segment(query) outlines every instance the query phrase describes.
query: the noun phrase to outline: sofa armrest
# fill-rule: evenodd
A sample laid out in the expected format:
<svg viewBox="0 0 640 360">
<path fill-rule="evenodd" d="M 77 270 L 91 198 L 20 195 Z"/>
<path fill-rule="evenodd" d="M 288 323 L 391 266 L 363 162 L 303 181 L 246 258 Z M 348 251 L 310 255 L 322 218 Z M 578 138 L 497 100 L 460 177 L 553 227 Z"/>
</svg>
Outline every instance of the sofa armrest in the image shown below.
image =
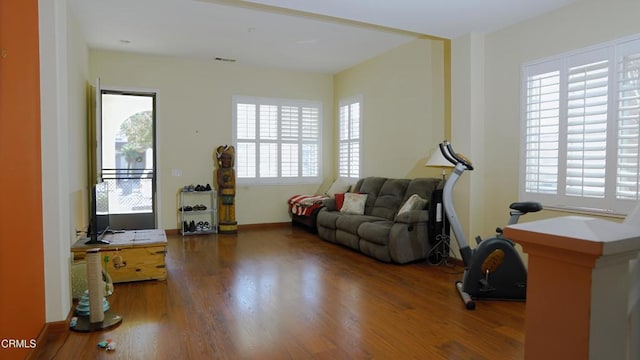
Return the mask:
<svg viewBox="0 0 640 360">
<path fill-rule="evenodd" d="M 426 210 L 410 210 L 412 211 L 405 212 L 397 215 L 394 221 L 397 223 L 412 224 L 423 222 L 427 222 L 429 218 L 429 212 Z"/>
<path fill-rule="evenodd" d="M 323 200 L 323 204 L 327 211 L 336 211 L 337 209 L 336 201 L 335 198 L 328 198 Z"/>
</svg>

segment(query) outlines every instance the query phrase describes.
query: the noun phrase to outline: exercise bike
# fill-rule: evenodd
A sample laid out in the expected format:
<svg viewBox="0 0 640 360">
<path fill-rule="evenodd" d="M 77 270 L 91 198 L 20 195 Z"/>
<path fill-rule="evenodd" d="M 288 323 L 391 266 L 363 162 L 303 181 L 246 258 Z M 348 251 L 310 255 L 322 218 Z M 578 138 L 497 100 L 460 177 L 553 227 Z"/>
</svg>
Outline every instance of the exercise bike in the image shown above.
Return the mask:
<svg viewBox="0 0 640 360">
<path fill-rule="evenodd" d="M 475 309 L 475 299 L 524 301 L 526 297 L 526 290 L 527 272 L 522 259 L 515 248 L 515 243 L 502 236 L 502 228 L 497 228 L 495 236 L 484 240 L 476 236 L 477 245 L 473 250 L 469 247 L 454 209 L 452 195 L 454 186 L 464 171 L 470 171 L 474 169 L 470 161 L 462 155 L 455 152 L 448 141 L 443 141 L 439 146 L 443 156 L 455 166 L 443 189 L 443 205 L 448 219 L 459 246 L 461 255 L 465 268 L 462 281 L 456 281 L 456 287 L 467 309 Z M 510 217 L 508 225 L 517 223 L 520 216 L 530 212 L 536 212 L 542 209 L 541 204 L 536 202 L 515 202 L 510 205 Z"/>
</svg>

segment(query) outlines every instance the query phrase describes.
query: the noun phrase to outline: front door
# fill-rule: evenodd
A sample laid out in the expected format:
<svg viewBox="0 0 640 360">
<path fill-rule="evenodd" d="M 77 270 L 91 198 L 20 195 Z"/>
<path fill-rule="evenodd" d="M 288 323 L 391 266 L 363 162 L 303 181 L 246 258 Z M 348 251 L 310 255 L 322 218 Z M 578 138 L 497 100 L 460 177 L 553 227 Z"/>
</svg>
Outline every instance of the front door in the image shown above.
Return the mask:
<svg viewBox="0 0 640 360">
<path fill-rule="evenodd" d="M 156 179 L 155 174 L 156 164 L 155 137 L 156 93 L 115 91 L 100 89 L 101 115 L 101 142 L 102 146 L 100 164 L 101 176 L 109 185 L 110 228 L 115 230 L 156 229 Z"/>
</svg>

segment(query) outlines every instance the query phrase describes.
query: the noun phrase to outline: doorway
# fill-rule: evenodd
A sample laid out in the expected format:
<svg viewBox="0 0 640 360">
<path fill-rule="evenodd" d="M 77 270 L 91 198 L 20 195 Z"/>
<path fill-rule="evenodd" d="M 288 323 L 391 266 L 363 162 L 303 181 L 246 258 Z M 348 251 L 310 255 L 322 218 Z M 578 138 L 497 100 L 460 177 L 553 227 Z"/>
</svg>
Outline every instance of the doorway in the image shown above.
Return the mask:
<svg viewBox="0 0 640 360">
<path fill-rule="evenodd" d="M 156 112 L 156 93 L 130 92 L 100 89 L 101 116 L 100 133 L 101 140 L 100 171 L 102 180 L 109 184 L 109 200 L 110 228 L 122 230 L 151 229 L 156 228 L 156 150 L 155 146 Z"/>
</svg>

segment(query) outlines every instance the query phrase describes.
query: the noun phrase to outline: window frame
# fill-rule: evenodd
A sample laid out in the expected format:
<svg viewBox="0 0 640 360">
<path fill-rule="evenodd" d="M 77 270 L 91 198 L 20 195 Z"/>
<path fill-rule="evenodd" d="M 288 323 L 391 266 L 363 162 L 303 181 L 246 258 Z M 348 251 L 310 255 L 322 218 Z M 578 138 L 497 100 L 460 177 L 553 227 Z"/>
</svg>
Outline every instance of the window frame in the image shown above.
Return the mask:
<svg viewBox="0 0 640 360">
<path fill-rule="evenodd" d="M 618 198 L 617 191 L 622 185 L 618 179 L 620 166 L 618 153 L 620 146 L 619 142 L 618 127 L 621 120 L 620 110 L 621 92 L 619 85 L 623 72 L 620 67 L 626 56 L 640 54 L 640 35 L 635 35 L 522 64 L 520 85 L 521 93 L 520 125 L 521 123 L 519 178 L 519 200 L 524 201 L 539 201 L 548 209 L 564 210 L 614 215 L 625 215 L 635 207 L 640 199 L 640 193 L 636 193 L 638 199 L 630 200 Z M 602 197 L 579 196 L 571 195 L 567 187 L 568 149 L 569 108 L 570 90 L 569 71 L 577 66 L 575 61 L 600 61 L 607 61 L 606 121 L 604 130 L 599 133 L 606 133 L 606 139 L 604 167 L 604 193 Z M 528 119 L 527 112 L 530 105 L 540 105 L 540 103 L 528 103 L 528 86 L 532 76 L 543 74 L 554 70 L 559 71 L 558 122 L 557 186 L 555 194 L 527 191 L 527 134 Z M 585 102 L 585 109 L 591 104 Z M 640 170 L 640 162 L 635 166 Z M 640 181 L 640 174 L 635 181 Z M 582 167 L 583 171 L 589 167 Z M 585 118 L 589 115 L 585 112 Z"/>
<path fill-rule="evenodd" d="M 238 185 L 266 185 L 301 184 L 321 184 L 323 177 L 322 149 L 323 105 L 321 101 L 262 97 L 235 95 L 232 98 L 232 131 L 233 141 L 236 151 L 236 181 Z M 283 139 L 283 135 L 281 111 L 282 107 L 289 107 L 298 108 L 298 113 L 304 108 L 313 108 L 317 110 L 317 139 L 303 138 L 303 119 L 299 118 L 297 126 L 297 139 Z M 253 131 L 254 139 L 238 139 L 238 108 L 239 104 L 256 105 L 256 117 Z M 260 139 L 260 106 L 277 106 L 276 139 Z M 277 157 L 277 176 L 261 177 L 260 173 L 261 163 L 260 158 L 262 154 L 260 150 L 262 144 L 276 145 Z M 243 155 L 240 145 L 244 143 L 255 143 L 255 177 L 241 177 L 238 169 L 239 161 Z M 288 146 L 297 144 L 297 176 L 283 176 L 282 150 L 284 143 Z M 303 168 L 303 145 L 315 144 L 317 147 L 316 176 L 302 176 Z"/>
<path fill-rule="evenodd" d="M 338 178 L 350 180 L 356 180 L 361 178 L 363 173 L 362 151 L 363 129 L 363 99 L 362 94 L 339 100 L 338 113 L 338 122 L 337 161 L 337 170 Z M 350 134 L 347 139 L 341 139 L 341 133 L 343 126 L 342 108 L 348 105 L 349 109 L 348 114 L 351 114 L 351 108 L 354 104 L 358 104 L 358 122 L 357 126 L 358 130 L 358 138 L 352 138 Z M 352 162 L 354 160 L 351 153 L 353 144 L 357 144 L 358 148 L 357 164 L 358 170 L 355 174 L 352 170 L 354 166 Z M 346 144 L 347 148 L 348 167 L 345 174 L 342 169 L 343 153 L 341 150 L 342 146 Z M 346 126 L 347 129 L 352 129 L 352 119 L 350 115 L 347 121 L 349 122 Z"/>
</svg>

